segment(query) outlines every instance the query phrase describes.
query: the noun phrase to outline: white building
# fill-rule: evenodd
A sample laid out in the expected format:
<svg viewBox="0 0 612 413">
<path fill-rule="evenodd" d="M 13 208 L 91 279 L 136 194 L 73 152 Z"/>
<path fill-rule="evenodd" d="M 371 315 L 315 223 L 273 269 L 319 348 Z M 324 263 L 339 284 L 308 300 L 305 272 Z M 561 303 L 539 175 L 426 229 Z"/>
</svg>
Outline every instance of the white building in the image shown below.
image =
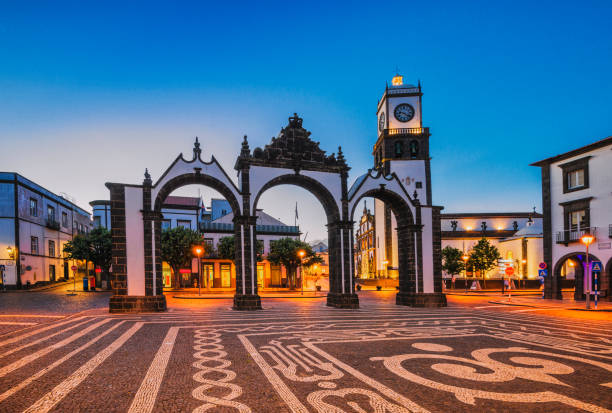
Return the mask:
<svg viewBox="0 0 612 413">
<path fill-rule="evenodd" d="M 7 287 L 15 287 L 49 282 L 72 277 L 74 272 L 69 269 L 76 263 L 64 258 L 63 248 L 76 234 L 89 232 L 92 227 L 90 214 L 70 201 L 13 172 L 0 172 L 0 263 L 4 268 L 4 282 Z"/>
<path fill-rule="evenodd" d="M 547 265 L 548 274 L 545 284 L 547 298 L 561 298 L 561 287 L 572 283 L 570 279 L 575 278 L 575 299 L 581 300 L 585 298 L 584 292 L 588 287 L 584 274 L 593 268 L 586 268 L 586 247 L 581 242 L 581 237 L 586 234 L 591 234 L 596 238 L 590 246 L 589 261 L 601 262 L 602 270 L 598 275 L 600 295 L 604 300 L 610 300 L 612 267 L 612 136 L 597 142 L 532 164 L 542 169 L 542 192 L 544 241 L 543 245 L 544 261 Z"/>
<path fill-rule="evenodd" d="M 519 279 L 534 280 L 538 278 L 538 264 L 543 260 L 542 235 L 542 215 L 537 213 L 511 212 L 507 213 L 447 213 L 441 215 L 442 248 L 449 246 L 459 249 L 468 254 L 480 239 L 486 238 L 490 244 L 498 249 L 501 257 L 500 265 L 484 274 L 485 279 L 500 279 L 507 276 L 502 272 L 507 267 L 512 267 L 514 271 L 513 277 Z M 468 269 L 467 274 L 463 273 L 459 276 L 477 276 L 482 278 L 483 274 L 474 274 L 472 270 Z M 450 274 L 444 274 L 445 278 L 450 278 Z"/>
</svg>

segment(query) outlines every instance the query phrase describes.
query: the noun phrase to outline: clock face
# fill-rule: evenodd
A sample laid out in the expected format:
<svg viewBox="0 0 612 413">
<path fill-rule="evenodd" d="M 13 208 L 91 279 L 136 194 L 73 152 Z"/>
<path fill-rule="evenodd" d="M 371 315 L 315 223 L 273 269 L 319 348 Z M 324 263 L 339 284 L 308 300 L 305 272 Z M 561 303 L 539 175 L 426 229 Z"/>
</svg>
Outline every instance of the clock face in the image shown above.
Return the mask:
<svg viewBox="0 0 612 413">
<path fill-rule="evenodd" d="M 404 103 L 397 106 L 396 107 L 394 111 L 394 115 L 397 120 L 401 122 L 407 122 L 411 120 L 414 116 L 415 112 L 414 108 L 410 104 Z"/>
<path fill-rule="evenodd" d="M 385 126 L 385 114 L 384 112 L 380 114 L 379 119 L 379 123 L 378 128 L 381 133 L 384 130 Z"/>
</svg>

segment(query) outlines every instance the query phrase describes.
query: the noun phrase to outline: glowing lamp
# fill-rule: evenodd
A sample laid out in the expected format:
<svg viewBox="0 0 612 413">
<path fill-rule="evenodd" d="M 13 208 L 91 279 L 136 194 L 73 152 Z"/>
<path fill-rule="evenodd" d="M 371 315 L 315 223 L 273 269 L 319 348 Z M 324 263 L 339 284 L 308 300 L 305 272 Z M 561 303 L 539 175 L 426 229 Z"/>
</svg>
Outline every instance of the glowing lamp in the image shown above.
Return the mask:
<svg viewBox="0 0 612 413">
<path fill-rule="evenodd" d="M 589 245 L 594 242 L 595 238 L 594 236 L 589 234 L 586 234 L 581 237 L 581 241 L 583 244 L 588 246 Z"/>
<path fill-rule="evenodd" d="M 392 78 L 392 85 L 395 86 L 399 86 L 403 85 L 403 76 L 402 76 L 398 74 Z"/>
<path fill-rule="evenodd" d="M 301 258 L 303 258 L 305 256 L 305 252 L 304 250 L 300 250 L 299 249 L 298 254 L 300 257 Z"/>
<path fill-rule="evenodd" d="M 202 254 L 203 250 L 204 249 L 200 246 L 196 246 L 193 251 L 194 251 L 194 253 L 198 256 L 200 256 Z"/>
<path fill-rule="evenodd" d="M 474 227 L 468 226 L 465 227 L 466 231 L 471 231 L 473 228 Z"/>
<path fill-rule="evenodd" d="M 9 246 L 7 248 L 8 255 L 10 259 L 13 259 L 14 257 L 14 251 L 13 247 Z"/>
<path fill-rule="evenodd" d="M 470 257 L 466 254 L 464 254 L 461 258 L 465 263 L 469 258 Z"/>
<path fill-rule="evenodd" d="M 572 261 L 570 259 L 568 263 L 570 267 L 574 267 L 575 265 L 576 264 Z"/>
</svg>

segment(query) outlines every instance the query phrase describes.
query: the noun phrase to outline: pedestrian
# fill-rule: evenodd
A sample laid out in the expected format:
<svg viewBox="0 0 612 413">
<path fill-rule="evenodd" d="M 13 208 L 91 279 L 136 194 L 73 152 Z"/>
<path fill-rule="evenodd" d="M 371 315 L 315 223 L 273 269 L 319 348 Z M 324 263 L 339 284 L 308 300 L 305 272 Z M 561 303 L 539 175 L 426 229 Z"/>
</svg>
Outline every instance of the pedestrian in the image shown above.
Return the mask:
<svg viewBox="0 0 612 413">
<path fill-rule="evenodd" d="M 455 289 L 456 275 L 452 275 L 451 284 L 452 284 L 452 288 L 453 290 Z"/>
</svg>

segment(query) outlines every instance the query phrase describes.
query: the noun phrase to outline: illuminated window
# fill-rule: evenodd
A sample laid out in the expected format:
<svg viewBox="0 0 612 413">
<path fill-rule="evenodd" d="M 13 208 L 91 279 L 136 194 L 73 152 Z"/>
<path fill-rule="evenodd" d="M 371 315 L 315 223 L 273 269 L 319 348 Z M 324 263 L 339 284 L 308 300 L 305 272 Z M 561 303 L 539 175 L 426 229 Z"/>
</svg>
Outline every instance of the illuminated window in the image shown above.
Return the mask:
<svg viewBox="0 0 612 413">
<path fill-rule="evenodd" d="M 392 85 L 395 86 L 399 86 L 403 85 L 403 76 L 399 75 L 397 75 L 392 78 Z"/>
</svg>

